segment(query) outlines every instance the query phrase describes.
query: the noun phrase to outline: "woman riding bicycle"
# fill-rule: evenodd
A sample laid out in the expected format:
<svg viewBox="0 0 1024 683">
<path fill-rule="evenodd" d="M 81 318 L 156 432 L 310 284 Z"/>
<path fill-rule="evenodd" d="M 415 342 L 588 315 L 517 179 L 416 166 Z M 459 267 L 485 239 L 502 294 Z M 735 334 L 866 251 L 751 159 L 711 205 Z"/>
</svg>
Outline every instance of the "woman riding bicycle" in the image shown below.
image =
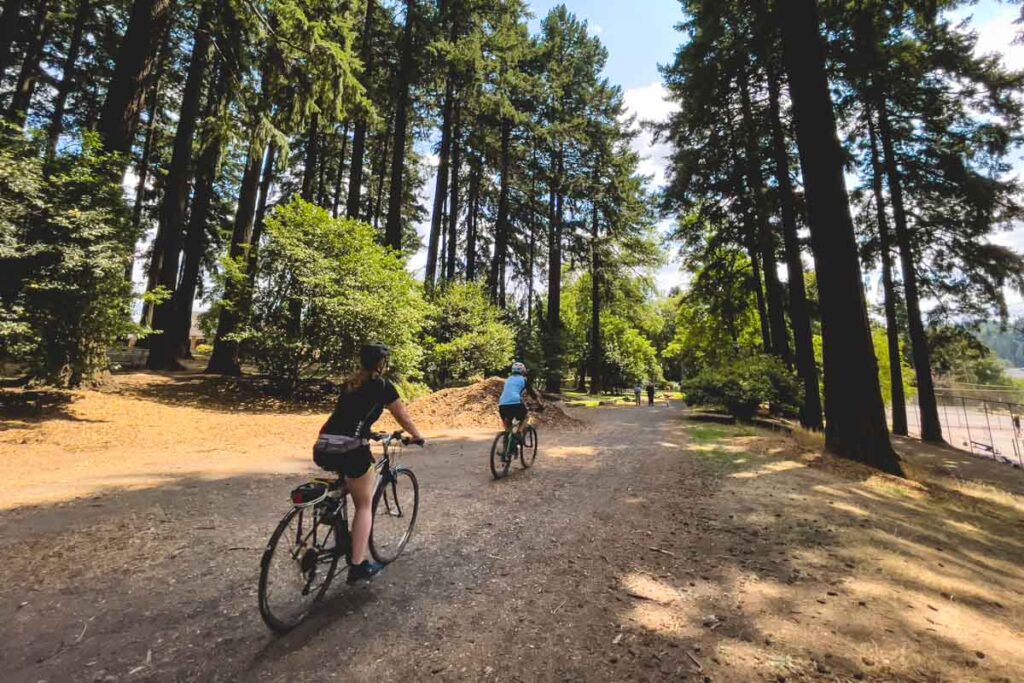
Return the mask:
<svg viewBox="0 0 1024 683">
<path fill-rule="evenodd" d="M 410 442 L 422 445 L 423 439 L 402 401 L 393 383 L 383 376 L 387 369 L 390 355 L 390 348 L 382 344 L 369 344 L 362 347 L 360 354 L 361 369 L 348 378 L 333 413 L 321 429 L 321 436 L 336 436 L 336 444 L 348 444 L 329 453 L 314 449 L 314 460 L 321 468 L 342 474 L 356 511 L 352 523 L 352 563 L 348 577 L 349 583 L 371 578 L 383 568 L 381 564 L 371 561 L 368 556 L 369 539 L 372 527 L 372 500 L 375 482 L 374 463 L 368 441 L 373 426 L 386 407 L 401 427 L 410 435 Z"/>
<path fill-rule="evenodd" d="M 503 391 L 499 399 L 499 413 L 506 430 L 510 429 L 513 419 L 519 421 L 516 436 L 520 436 L 525 428 L 528 415 L 528 409 L 524 400 L 524 394 L 528 393 L 535 401 L 540 399 L 528 380 L 526 365 L 521 362 L 514 362 L 511 368 L 511 374 L 505 381 Z"/>
</svg>

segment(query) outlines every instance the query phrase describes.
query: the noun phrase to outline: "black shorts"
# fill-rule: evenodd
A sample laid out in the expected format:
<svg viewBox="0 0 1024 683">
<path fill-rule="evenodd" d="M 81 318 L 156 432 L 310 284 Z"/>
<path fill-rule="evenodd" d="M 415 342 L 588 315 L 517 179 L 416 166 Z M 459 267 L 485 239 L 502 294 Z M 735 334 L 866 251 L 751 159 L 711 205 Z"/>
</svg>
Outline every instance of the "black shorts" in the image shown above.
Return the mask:
<svg viewBox="0 0 1024 683">
<path fill-rule="evenodd" d="M 357 478 L 366 474 L 374 463 L 369 445 L 359 447 L 342 455 L 321 457 L 314 453 L 314 460 L 319 467 L 326 470 L 338 473 L 348 478 Z"/>
<path fill-rule="evenodd" d="M 507 420 L 516 419 L 524 423 L 528 415 L 528 410 L 525 404 L 519 403 L 521 404 L 505 405 L 499 405 L 499 412 L 502 419 Z"/>
</svg>

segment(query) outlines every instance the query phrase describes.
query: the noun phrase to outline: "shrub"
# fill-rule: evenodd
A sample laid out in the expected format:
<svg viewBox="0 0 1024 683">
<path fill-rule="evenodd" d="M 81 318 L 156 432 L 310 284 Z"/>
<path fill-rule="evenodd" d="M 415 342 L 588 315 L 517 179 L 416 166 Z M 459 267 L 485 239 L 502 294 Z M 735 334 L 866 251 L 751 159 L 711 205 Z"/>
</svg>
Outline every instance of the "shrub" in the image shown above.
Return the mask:
<svg viewBox="0 0 1024 683">
<path fill-rule="evenodd" d="M 688 405 L 722 406 L 730 413 L 740 419 L 750 419 L 756 414 L 760 406 L 767 403 L 774 414 L 796 414 L 802 402 L 801 386 L 795 374 L 774 356 L 760 354 L 750 357 L 741 357 L 720 366 L 704 370 L 682 384 Z"/>
<path fill-rule="evenodd" d="M 102 153 L 96 136 L 87 136 L 69 152 L 44 165 L 39 142 L 4 130 L 0 138 L 0 358 L 24 363 L 35 380 L 64 387 L 75 387 L 108 367 L 107 349 L 118 340 L 140 331 L 131 321 L 132 287 L 125 274 L 137 235 L 129 220 L 118 181 L 124 164 L 118 157 Z"/>
<path fill-rule="evenodd" d="M 260 251 L 260 267 L 250 320 L 238 336 L 248 357 L 271 379 L 279 391 L 288 394 L 305 378 L 342 376 L 356 369 L 360 345 L 379 340 L 393 347 L 391 368 L 399 375 L 416 380 L 422 354 L 417 338 L 422 322 L 424 305 L 419 288 L 398 255 L 379 245 L 373 227 L 348 219 L 334 219 L 324 210 L 298 198 L 276 209 L 266 222 L 267 241 Z"/>
<path fill-rule="evenodd" d="M 446 286 L 436 297 L 425 327 L 426 374 L 435 386 L 441 386 L 454 382 L 464 382 L 475 377 L 485 376 L 506 370 L 512 361 L 515 347 L 515 334 L 512 328 L 502 320 L 502 312 L 490 303 L 482 286 L 472 283 L 454 283 Z"/>
</svg>

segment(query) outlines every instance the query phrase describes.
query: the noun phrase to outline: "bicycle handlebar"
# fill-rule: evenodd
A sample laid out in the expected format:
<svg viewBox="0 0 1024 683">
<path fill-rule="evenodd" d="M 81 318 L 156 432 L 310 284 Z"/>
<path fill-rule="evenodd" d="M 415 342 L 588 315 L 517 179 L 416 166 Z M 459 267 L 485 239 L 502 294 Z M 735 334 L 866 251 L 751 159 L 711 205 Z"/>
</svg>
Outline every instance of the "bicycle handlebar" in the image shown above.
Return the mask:
<svg viewBox="0 0 1024 683">
<path fill-rule="evenodd" d="M 400 440 L 403 445 L 417 445 L 422 447 L 425 442 L 423 439 L 414 439 L 404 434 L 403 430 L 397 430 L 391 433 L 381 432 L 375 432 L 370 434 L 369 438 L 370 440 L 389 444 L 393 441 Z"/>
</svg>

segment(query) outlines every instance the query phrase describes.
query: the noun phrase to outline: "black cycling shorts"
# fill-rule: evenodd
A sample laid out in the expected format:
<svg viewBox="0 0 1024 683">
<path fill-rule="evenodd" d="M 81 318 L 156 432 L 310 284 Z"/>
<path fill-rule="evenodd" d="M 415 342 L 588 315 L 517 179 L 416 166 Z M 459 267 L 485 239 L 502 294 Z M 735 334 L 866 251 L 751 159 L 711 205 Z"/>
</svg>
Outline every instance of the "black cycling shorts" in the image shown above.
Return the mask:
<svg viewBox="0 0 1024 683">
<path fill-rule="evenodd" d="M 502 419 L 507 420 L 516 419 L 524 423 L 528 415 L 528 410 L 525 404 L 521 403 L 520 404 L 506 405 L 499 405 L 499 412 Z"/>
<path fill-rule="evenodd" d="M 338 473 L 348 478 L 357 478 L 366 474 L 374 463 L 370 448 L 367 444 L 341 455 L 331 456 L 320 456 L 314 453 L 314 460 L 319 467 L 326 470 Z"/>
</svg>

